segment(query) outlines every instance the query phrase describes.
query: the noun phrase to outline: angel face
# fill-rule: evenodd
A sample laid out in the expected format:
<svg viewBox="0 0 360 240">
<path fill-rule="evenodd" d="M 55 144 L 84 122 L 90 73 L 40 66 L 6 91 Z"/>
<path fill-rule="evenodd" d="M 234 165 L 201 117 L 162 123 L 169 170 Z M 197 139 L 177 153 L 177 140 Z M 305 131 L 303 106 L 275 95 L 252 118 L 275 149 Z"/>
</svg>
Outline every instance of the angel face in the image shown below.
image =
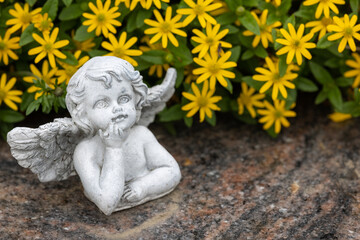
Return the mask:
<svg viewBox="0 0 360 240">
<path fill-rule="evenodd" d="M 126 130 L 132 127 L 136 122 L 137 118 L 135 105 L 137 96 L 135 94 L 132 86 L 130 82 L 125 80 L 119 81 L 113 79 L 110 88 L 105 88 L 103 82 L 99 81 L 90 81 L 91 85 L 89 84 L 86 89 L 85 96 L 86 113 L 87 117 L 95 129 L 100 130 L 98 129 L 106 130 L 111 121 L 119 128 L 123 130 Z"/>
</svg>

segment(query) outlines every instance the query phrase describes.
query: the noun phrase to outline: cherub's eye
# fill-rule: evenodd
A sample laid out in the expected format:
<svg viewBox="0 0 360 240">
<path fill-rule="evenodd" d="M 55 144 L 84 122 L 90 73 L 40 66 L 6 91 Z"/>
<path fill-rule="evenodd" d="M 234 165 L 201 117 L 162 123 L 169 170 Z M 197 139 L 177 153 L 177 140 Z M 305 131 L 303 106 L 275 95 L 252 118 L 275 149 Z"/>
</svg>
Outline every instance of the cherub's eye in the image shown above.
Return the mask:
<svg viewBox="0 0 360 240">
<path fill-rule="evenodd" d="M 108 107 L 109 104 L 108 103 L 106 100 L 101 100 L 97 101 L 94 105 L 94 108 L 99 108 L 99 109 Z"/>
<path fill-rule="evenodd" d="M 130 101 L 131 97 L 127 95 L 123 95 L 125 96 L 120 96 L 118 99 L 118 103 L 121 104 L 126 103 Z"/>
</svg>

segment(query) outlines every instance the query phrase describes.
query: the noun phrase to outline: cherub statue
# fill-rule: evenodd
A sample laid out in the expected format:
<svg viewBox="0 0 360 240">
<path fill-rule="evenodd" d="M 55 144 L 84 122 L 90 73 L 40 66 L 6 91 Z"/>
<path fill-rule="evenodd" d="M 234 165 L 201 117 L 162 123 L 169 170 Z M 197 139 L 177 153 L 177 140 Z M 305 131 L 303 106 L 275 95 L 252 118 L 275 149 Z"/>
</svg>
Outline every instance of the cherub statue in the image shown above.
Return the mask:
<svg viewBox="0 0 360 240">
<path fill-rule="evenodd" d="M 154 120 L 155 115 L 165 107 L 165 102 L 173 95 L 176 76 L 176 69 L 169 69 L 162 84 L 149 88 L 144 84 L 139 71 L 135 71 L 132 65 L 126 61 L 116 57 L 108 56 L 104 57 L 95 57 L 86 62 L 74 75 L 67 86 L 66 104 L 72 118 L 61 118 L 35 129 L 20 127 L 14 129 L 8 133 L 8 142 L 11 148 L 11 153 L 21 166 L 28 168 L 38 175 L 41 182 L 64 180 L 72 175 L 78 174 L 84 188 L 84 193 L 91 201 L 95 203 L 104 214 L 109 215 L 113 212 L 132 207 L 163 196 L 172 191 L 180 181 L 181 175 L 179 167 L 176 161 L 159 143 L 146 126 Z"/>
</svg>

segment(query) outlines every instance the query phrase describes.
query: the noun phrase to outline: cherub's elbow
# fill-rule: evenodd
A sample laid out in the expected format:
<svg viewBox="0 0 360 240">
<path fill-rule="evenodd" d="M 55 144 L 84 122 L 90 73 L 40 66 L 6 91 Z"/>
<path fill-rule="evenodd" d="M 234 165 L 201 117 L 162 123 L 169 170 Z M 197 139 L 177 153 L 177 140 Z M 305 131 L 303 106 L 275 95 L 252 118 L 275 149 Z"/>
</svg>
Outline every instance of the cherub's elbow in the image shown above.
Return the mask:
<svg viewBox="0 0 360 240">
<path fill-rule="evenodd" d="M 172 172 L 174 184 L 175 186 L 178 185 L 181 179 L 181 174 L 179 166 L 177 164 L 172 168 L 173 174 Z"/>
</svg>

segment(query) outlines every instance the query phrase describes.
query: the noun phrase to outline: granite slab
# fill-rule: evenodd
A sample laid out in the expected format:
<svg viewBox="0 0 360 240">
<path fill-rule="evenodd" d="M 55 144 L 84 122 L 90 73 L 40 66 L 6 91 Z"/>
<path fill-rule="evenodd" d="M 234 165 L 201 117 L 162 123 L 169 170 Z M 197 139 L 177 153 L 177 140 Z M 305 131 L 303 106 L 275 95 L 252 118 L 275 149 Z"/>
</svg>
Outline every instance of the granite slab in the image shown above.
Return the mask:
<svg viewBox="0 0 360 240">
<path fill-rule="evenodd" d="M 0 142 L 0 239 L 7 239 L 360 239 L 360 120 L 355 119 L 340 123 L 331 123 L 323 112 L 319 113 L 318 109 L 310 111 L 303 107 L 296 118 L 291 121 L 292 126 L 275 139 L 271 138 L 258 126 L 250 126 L 223 117 L 215 128 L 200 124 L 189 130 L 181 125 L 177 126 L 178 136 L 171 136 L 159 124 L 150 127 L 161 144 L 163 144 L 179 163 L 183 177 L 181 182 L 174 192 L 162 198 L 131 209 L 105 216 L 82 193 L 83 189 L 77 175 L 61 182 L 40 183 L 34 174 L 28 170 L 21 168 L 11 156 L 6 142 Z"/>
</svg>

